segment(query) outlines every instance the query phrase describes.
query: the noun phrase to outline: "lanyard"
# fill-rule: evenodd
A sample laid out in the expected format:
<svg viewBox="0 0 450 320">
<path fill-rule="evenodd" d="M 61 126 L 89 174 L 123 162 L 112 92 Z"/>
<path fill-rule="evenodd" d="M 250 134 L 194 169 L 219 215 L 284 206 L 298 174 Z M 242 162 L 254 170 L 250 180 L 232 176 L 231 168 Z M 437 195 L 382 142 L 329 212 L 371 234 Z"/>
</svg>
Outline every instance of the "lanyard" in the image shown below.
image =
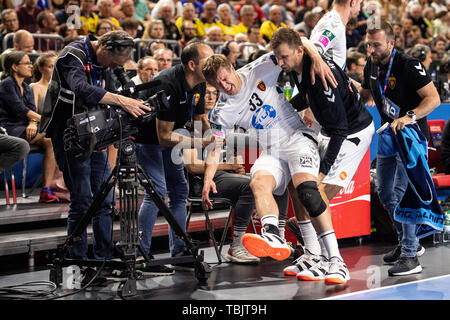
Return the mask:
<svg viewBox="0 0 450 320">
<path fill-rule="evenodd" d="M 385 79 L 384 86 L 382 89 L 379 80 L 378 81 L 379 86 L 382 97 L 383 97 L 384 99 L 387 88 L 388 82 L 392 67 L 395 54 L 396 54 L 396 49 L 394 48 L 391 54 L 389 61 L 389 63 Z M 378 73 L 379 75 L 379 71 L 378 69 Z"/>
<path fill-rule="evenodd" d="M 87 35 L 84 40 L 84 44 L 88 60 L 88 64 L 85 69 L 85 71 L 89 72 L 91 75 L 93 82 L 94 85 L 100 87 L 101 89 L 103 80 L 102 77 L 102 72 L 95 69 L 94 68 L 92 61 L 90 50 L 88 44 L 89 38 Z M 97 79 L 97 74 L 99 77 L 98 81 Z"/>
<path fill-rule="evenodd" d="M 192 123 L 194 110 L 195 104 L 195 100 L 196 94 L 194 93 L 192 97 L 190 112 L 190 120 Z M 186 96 L 186 101 L 188 97 L 188 95 L 187 91 L 185 94 Z"/>
</svg>

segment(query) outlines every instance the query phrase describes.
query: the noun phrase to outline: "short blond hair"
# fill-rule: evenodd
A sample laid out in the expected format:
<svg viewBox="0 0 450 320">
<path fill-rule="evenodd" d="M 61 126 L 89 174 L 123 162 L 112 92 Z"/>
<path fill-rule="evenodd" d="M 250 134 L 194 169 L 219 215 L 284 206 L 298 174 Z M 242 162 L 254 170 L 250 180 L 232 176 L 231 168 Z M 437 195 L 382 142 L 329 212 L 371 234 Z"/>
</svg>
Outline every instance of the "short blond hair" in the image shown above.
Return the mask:
<svg viewBox="0 0 450 320">
<path fill-rule="evenodd" d="M 224 55 L 220 54 L 215 54 L 207 58 L 202 67 L 202 72 L 206 80 L 207 79 L 215 79 L 217 76 L 218 72 L 220 68 L 225 68 L 229 69 L 233 68 L 231 63 Z"/>
</svg>

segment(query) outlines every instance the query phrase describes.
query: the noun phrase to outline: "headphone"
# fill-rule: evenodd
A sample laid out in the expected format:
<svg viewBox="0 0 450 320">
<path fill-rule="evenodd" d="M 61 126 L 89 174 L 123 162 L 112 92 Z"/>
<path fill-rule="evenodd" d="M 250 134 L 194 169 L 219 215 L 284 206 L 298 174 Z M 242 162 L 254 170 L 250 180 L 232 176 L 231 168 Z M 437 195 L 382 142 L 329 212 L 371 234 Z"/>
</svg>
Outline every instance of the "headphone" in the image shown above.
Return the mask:
<svg viewBox="0 0 450 320">
<path fill-rule="evenodd" d="M 106 43 L 106 49 L 110 51 L 111 51 L 119 47 L 134 47 L 134 43 L 133 40 L 129 39 L 124 39 L 122 40 L 108 40 Z"/>
<path fill-rule="evenodd" d="M 427 52 L 425 46 L 421 45 L 417 45 L 411 52 L 411 55 L 416 58 L 421 62 L 424 62 L 426 58 L 427 54 Z"/>
<path fill-rule="evenodd" d="M 220 53 L 226 56 L 228 56 L 230 53 L 229 45 L 235 40 L 229 40 L 225 42 L 225 43 L 221 49 Z"/>
</svg>

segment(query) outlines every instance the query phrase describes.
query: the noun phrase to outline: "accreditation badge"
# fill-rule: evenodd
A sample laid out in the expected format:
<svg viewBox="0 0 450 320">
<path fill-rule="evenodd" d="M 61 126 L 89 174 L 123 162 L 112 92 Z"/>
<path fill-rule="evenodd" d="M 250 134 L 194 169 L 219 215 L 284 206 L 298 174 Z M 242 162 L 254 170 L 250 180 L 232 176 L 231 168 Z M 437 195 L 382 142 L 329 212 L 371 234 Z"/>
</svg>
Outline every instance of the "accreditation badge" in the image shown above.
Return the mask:
<svg viewBox="0 0 450 320">
<path fill-rule="evenodd" d="M 396 119 L 398 118 L 400 113 L 400 109 L 396 104 L 386 97 L 384 97 L 383 100 L 383 111 L 388 117 L 392 119 Z"/>
</svg>

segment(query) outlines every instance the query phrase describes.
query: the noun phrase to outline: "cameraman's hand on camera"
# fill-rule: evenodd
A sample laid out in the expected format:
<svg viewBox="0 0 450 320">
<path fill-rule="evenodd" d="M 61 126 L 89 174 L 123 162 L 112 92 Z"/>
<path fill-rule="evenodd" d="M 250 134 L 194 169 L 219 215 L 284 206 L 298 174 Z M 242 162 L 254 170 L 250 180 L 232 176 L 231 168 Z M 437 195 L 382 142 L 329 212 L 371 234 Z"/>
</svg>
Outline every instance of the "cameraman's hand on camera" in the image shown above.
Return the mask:
<svg viewBox="0 0 450 320">
<path fill-rule="evenodd" d="M 220 138 L 216 136 L 212 135 L 210 135 L 202 139 L 202 143 L 204 148 L 209 145 L 212 144 L 214 144 L 214 148 L 217 149 L 221 149 L 223 146 L 225 142 L 225 140 L 224 138 Z"/>
<path fill-rule="evenodd" d="M 130 98 L 126 97 L 122 97 L 127 100 L 124 104 L 121 105 L 122 108 L 136 118 L 142 115 L 151 110 L 151 109 L 143 103 L 145 102 L 141 100 L 137 100 Z"/>
</svg>

